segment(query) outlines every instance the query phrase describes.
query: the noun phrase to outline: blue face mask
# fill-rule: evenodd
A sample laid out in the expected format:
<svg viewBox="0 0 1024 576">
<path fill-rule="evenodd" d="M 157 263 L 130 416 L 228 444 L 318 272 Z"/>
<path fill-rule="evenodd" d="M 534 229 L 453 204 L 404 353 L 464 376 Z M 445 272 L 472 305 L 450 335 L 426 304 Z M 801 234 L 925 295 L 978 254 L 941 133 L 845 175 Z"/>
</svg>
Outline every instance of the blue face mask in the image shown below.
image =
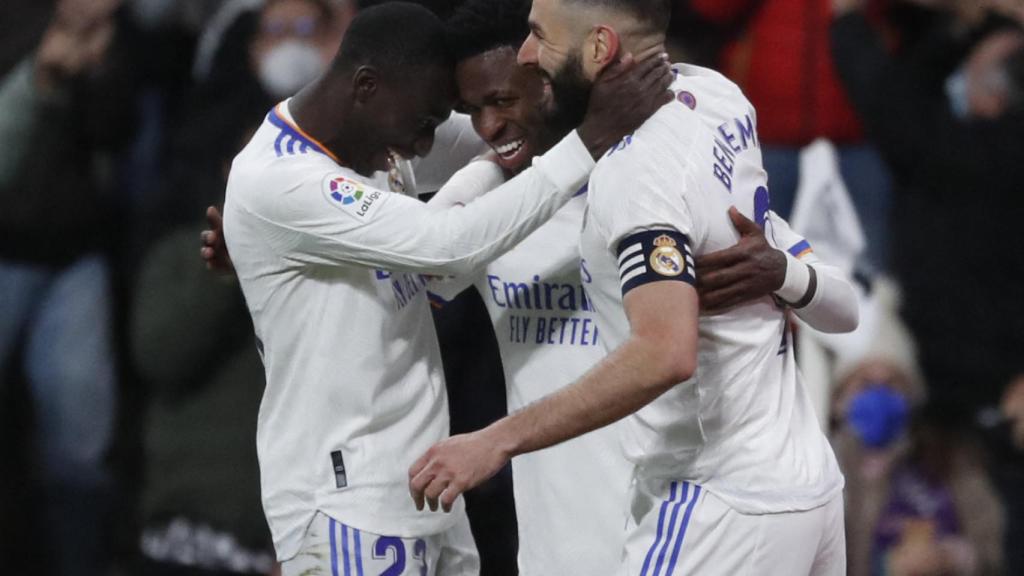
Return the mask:
<svg viewBox="0 0 1024 576">
<path fill-rule="evenodd" d="M 945 83 L 945 91 L 951 110 L 956 118 L 963 120 L 967 119 L 970 114 L 970 108 L 968 90 L 968 82 L 966 72 L 961 68 L 948 77 Z"/>
<path fill-rule="evenodd" d="M 872 383 L 852 398 L 846 413 L 846 418 L 853 431 L 864 444 L 872 448 L 884 448 L 888 446 L 901 435 L 907 424 L 909 409 L 906 398 L 885 384 Z"/>
</svg>

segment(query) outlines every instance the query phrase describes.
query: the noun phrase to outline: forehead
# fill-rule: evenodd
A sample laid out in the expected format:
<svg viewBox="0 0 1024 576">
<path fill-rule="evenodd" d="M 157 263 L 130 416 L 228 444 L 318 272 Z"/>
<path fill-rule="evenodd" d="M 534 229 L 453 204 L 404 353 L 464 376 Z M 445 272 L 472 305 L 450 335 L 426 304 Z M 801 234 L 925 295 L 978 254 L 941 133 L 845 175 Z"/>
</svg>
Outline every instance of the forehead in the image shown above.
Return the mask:
<svg viewBox="0 0 1024 576">
<path fill-rule="evenodd" d="M 550 32 L 551 28 L 559 28 L 564 27 L 567 23 L 562 9 L 563 5 L 563 0 L 533 0 L 529 16 L 530 27 L 537 30 Z"/>
<path fill-rule="evenodd" d="M 518 66 L 516 59 L 516 49 L 509 46 L 502 46 L 462 60 L 457 66 L 456 73 L 460 97 L 465 100 L 469 101 L 481 98 L 491 92 L 502 90 L 514 89 L 515 76 Z"/>
</svg>

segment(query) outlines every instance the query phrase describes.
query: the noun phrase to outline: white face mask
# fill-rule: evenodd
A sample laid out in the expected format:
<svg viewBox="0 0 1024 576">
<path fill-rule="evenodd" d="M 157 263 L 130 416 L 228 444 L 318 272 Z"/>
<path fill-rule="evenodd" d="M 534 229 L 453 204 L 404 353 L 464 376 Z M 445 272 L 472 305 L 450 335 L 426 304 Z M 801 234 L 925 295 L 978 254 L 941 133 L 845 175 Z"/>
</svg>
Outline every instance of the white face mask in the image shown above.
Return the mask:
<svg viewBox="0 0 1024 576">
<path fill-rule="evenodd" d="M 967 119 L 970 114 L 969 92 L 967 74 L 962 67 L 948 77 L 945 83 L 945 91 L 949 102 L 950 108 L 956 118 L 963 120 Z"/>
<path fill-rule="evenodd" d="M 296 40 L 286 40 L 268 51 L 259 62 L 259 81 L 264 90 L 275 99 L 279 99 L 291 96 L 323 72 L 325 65 L 320 50 L 308 43 Z"/>
</svg>

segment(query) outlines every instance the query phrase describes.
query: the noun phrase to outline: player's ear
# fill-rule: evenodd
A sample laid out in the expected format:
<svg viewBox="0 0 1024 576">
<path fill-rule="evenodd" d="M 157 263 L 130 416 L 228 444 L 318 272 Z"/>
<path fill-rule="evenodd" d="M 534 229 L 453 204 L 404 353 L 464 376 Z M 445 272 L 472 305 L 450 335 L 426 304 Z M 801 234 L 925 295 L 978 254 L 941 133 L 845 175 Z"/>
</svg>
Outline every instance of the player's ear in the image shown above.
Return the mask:
<svg viewBox="0 0 1024 576">
<path fill-rule="evenodd" d="M 379 72 L 372 66 L 365 65 L 359 67 L 353 76 L 353 94 L 356 101 L 361 103 L 365 103 L 376 93 L 379 82 Z"/>
<path fill-rule="evenodd" d="M 620 37 L 614 29 L 606 25 L 599 24 L 593 27 L 584 48 L 584 68 L 590 77 L 596 77 L 603 69 L 617 60 L 620 47 Z"/>
</svg>

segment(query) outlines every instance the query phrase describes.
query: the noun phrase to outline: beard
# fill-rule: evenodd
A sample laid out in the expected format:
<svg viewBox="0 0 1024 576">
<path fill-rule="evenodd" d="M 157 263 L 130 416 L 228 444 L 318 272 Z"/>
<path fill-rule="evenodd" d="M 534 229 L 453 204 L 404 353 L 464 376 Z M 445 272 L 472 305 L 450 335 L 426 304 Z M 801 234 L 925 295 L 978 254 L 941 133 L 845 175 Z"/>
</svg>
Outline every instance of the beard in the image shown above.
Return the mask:
<svg viewBox="0 0 1024 576">
<path fill-rule="evenodd" d="M 549 76 L 553 101 L 553 108 L 549 113 L 547 120 L 556 130 L 567 133 L 581 124 L 586 114 L 589 103 L 592 87 L 592 83 L 587 80 L 584 74 L 581 58 L 579 54 L 572 54 L 559 69 Z"/>
</svg>

